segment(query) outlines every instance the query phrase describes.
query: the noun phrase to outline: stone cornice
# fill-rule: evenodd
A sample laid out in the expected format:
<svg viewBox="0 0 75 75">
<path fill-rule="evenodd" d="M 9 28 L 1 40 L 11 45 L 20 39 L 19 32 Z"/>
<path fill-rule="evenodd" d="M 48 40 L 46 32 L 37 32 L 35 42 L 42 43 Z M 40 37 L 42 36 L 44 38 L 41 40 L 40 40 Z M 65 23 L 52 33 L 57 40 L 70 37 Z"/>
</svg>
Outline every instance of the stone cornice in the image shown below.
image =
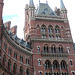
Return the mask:
<svg viewBox="0 0 75 75">
<path fill-rule="evenodd" d="M 73 40 L 69 39 L 65 39 L 61 38 L 59 39 L 55 38 L 51 39 L 47 38 L 41 38 L 37 37 L 33 37 L 32 36 L 31 41 L 35 41 L 33 42 L 37 41 L 42 42 L 53 42 L 60 43 L 58 42 L 63 43 L 73 43 Z"/>
<path fill-rule="evenodd" d="M 16 42 L 8 33 L 7 31 L 3 31 L 3 33 L 5 38 L 13 47 L 22 52 L 29 55 L 32 55 L 32 53 L 30 49 L 26 47 L 23 48 L 21 44 L 17 43 Z M 29 50 L 29 51 L 28 52 L 28 50 Z"/>
</svg>

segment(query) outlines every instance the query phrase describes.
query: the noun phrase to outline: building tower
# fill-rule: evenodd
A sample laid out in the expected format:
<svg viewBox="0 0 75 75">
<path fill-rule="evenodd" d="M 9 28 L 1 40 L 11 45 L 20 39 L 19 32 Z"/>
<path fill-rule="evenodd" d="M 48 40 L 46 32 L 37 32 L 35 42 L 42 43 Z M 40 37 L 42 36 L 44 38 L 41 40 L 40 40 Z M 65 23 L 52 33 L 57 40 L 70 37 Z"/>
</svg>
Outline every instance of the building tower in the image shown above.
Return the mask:
<svg viewBox="0 0 75 75">
<path fill-rule="evenodd" d="M 29 5 L 26 5 L 25 9 L 25 13 L 26 17 L 25 18 L 25 22 L 24 35 L 25 40 L 28 40 L 29 42 L 30 37 L 35 37 L 36 35 L 35 22 L 34 16 L 35 12 L 35 8 L 33 0 L 30 0 L 29 3 Z"/>
<path fill-rule="evenodd" d="M 3 0 L 0 0 L 0 40 L 1 38 L 1 27 L 2 21 L 2 17 L 3 5 Z"/>
<path fill-rule="evenodd" d="M 60 0 L 61 7 L 60 9 L 56 9 L 56 12 L 53 11 L 48 4 L 49 3 L 40 3 L 39 1 L 39 5 L 37 9 L 35 11 L 35 8 L 33 0 L 30 0 L 29 5 L 26 5 L 25 10 L 25 21 L 24 36 L 25 40 L 30 42 L 32 46 L 33 58 L 31 59 L 33 59 L 34 75 L 71 75 L 72 73 L 75 69 L 73 66 L 75 66 L 74 63 L 75 61 L 72 61 L 75 59 L 71 56 L 74 56 L 73 42 L 70 29 L 69 24 L 69 22 L 67 16 L 67 11 L 62 0 Z"/>
</svg>

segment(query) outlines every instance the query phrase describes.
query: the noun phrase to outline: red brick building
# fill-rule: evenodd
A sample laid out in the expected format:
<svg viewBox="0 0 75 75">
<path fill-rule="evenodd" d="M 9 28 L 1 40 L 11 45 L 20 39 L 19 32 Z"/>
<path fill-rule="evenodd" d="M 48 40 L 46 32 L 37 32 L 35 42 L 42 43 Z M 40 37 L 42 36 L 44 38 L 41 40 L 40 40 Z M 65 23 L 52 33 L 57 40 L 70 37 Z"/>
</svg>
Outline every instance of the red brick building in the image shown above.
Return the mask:
<svg viewBox="0 0 75 75">
<path fill-rule="evenodd" d="M 55 11 L 52 10 L 48 4 L 49 3 L 40 3 L 39 1 L 39 5 L 37 9 L 35 7 L 33 0 L 30 0 L 29 5 L 27 4 L 25 8 L 25 19 L 24 36 L 24 40 L 17 37 L 16 33 L 17 31 L 17 26 L 10 28 L 11 22 L 3 23 L 2 18 L 3 0 L 0 0 L 0 75 L 75 75 L 75 55 L 73 46 L 73 42 L 69 25 L 69 23 L 67 15 L 67 11 L 62 0 L 60 0 L 61 5 L 61 9 L 55 8 Z"/>
</svg>

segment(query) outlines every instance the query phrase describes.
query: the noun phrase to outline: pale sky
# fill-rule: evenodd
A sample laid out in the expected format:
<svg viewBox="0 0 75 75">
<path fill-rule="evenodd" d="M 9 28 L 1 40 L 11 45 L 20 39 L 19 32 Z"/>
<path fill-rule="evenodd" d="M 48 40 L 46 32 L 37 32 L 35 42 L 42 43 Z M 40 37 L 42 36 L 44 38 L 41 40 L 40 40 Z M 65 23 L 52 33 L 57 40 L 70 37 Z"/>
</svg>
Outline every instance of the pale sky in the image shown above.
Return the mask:
<svg viewBox="0 0 75 75">
<path fill-rule="evenodd" d="M 13 25 L 17 25 L 18 30 L 17 28 L 17 34 L 19 38 L 24 38 L 23 30 L 24 26 L 25 22 L 24 24 L 25 20 L 25 5 L 29 3 L 29 0 L 4 0 L 3 16 L 3 20 L 4 22 L 11 21 L 12 25 L 11 23 L 11 27 L 15 26 Z M 68 17 L 71 30 L 73 40 L 75 43 L 75 27 L 74 29 L 75 25 L 74 27 L 75 21 L 74 23 L 75 19 L 74 21 L 75 13 L 75 0 L 63 0 L 65 6 L 68 12 Z M 59 9 L 60 7 L 60 0 L 47 0 L 50 7 L 54 10 L 54 9 L 56 5 Z M 39 3 L 39 0 L 33 0 L 36 7 Z M 46 3 L 46 0 L 40 0 L 41 3 Z"/>
</svg>

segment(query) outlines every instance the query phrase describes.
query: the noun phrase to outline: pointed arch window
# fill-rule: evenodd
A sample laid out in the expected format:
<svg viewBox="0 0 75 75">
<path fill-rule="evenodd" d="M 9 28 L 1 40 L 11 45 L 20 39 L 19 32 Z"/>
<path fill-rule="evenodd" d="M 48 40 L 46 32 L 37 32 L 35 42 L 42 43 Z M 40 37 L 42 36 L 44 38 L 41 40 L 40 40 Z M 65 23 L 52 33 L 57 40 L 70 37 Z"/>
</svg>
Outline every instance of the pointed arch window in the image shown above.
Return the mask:
<svg viewBox="0 0 75 75">
<path fill-rule="evenodd" d="M 63 48 L 64 47 L 60 46 L 59 46 L 58 50 L 59 48 L 59 53 L 63 53 Z"/>
<path fill-rule="evenodd" d="M 41 32 L 44 32 L 42 33 L 46 32 L 46 26 L 44 25 L 42 25 L 41 30 Z"/>
<path fill-rule="evenodd" d="M 3 61 L 3 66 L 5 66 L 6 62 L 6 56 L 4 54 Z"/>
<path fill-rule="evenodd" d="M 14 63 L 13 68 L 13 74 L 16 74 L 17 72 L 17 67 L 16 63 Z"/>
<path fill-rule="evenodd" d="M 48 29 L 49 33 L 53 33 L 53 29 L 51 25 L 48 27 Z"/>
<path fill-rule="evenodd" d="M 66 69 L 66 65 L 67 66 L 65 61 L 61 61 L 61 69 Z"/>
<path fill-rule="evenodd" d="M 26 75 L 29 75 L 29 69 L 26 70 Z"/>
<path fill-rule="evenodd" d="M 40 75 L 42 75 L 42 72 L 40 72 Z"/>
<path fill-rule="evenodd" d="M 8 63 L 8 69 L 10 72 L 11 68 L 11 60 L 9 58 Z"/>
<path fill-rule="evenodd" d="M 72 75 L 74 75 L 74 72 L 72 72 Z"/>
<path fill-rule="evenodd" d="M 20 70 L 20 75 L 23 75 L 23 67 L 21 65 Z"/>
<path fill-rule="evenodd" d="M 51 48 L 52 53 L 56 53 L 56 48 L 57 47 L 53 46 Z"/>
<path fill-rule="evenodd" d="M 56 26 L 55 29 L 55 33 L 60 33 L 60 30 L 58 26 Z"/>
<path fill-rule="evenodd" d="M 17 53 L 14 52 L 14 58 L 17 59 Z"/>
<path fill-rule="evenodd" d="M 70 65 L 73 65 L 72 60 L 70 60 Z"/>
<path fill-rule="evenodd" d="M 45 63 L 45 69 L 50 69 L 51 65 L 50 61 L 48 59 Z"/>
<path fill-rule="evenodd" d="M 58 61 L 55 60 L 53 63 L 53 67 L 54 69 L 58 69 L 59 68 L 59 64 Z"/>
<path fill-rule="evenodd" d="M 6 43 L 4 43 L 4 51 L 6 51 L 7 47 Z"/>
<path fill-rule="evenodd" d="M 44 45 L 44 52 L 48 53 L 48 45 Z"/>
</svg>

